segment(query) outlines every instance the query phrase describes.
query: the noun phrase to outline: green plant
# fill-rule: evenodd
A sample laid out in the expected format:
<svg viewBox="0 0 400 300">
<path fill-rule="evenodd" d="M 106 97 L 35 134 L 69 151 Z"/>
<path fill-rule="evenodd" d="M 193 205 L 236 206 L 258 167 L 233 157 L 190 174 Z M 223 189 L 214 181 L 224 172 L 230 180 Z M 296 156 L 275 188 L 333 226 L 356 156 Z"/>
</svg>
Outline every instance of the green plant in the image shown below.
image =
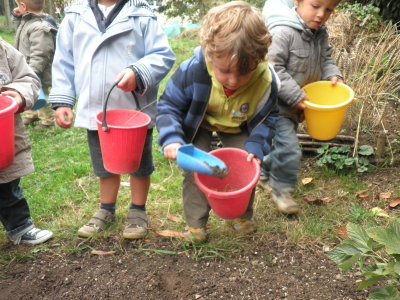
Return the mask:
<svg viewBox="0 0 400 300">
<path fill-rule="evenodd" d="M 350 156 L 350 147 L 346 145 L 341 147 L 336 146 L 330 147 L 329 144 L 325 144 L 317 149 L 318 157 L 317 165 L 322 166 L 326 166 L 334 169 L 338 171 L 347 170 L 356 167 L 358 172 L 362 173 L 371 171 L 372 166 L 367 158 L 375 153 L 372 147 L 368 145 L 364 145 L 360 146 L 357 153 L 354 157 Z"/>
<path fill-rule="evenodd" d="M 367 222 L 371 222 L 375 220 L 375 213 L 362 207 L 359 203 L 351 203 L 351 207 L 349 211 L 349 216 L 351 221 L 357 223 Z"/>
<path fill-rule="evenodd" d="M 394 222 L 387 226 L 377 226 L 366 228 L 366 229 L 359 225 L 349 223 L 347 226 L 347 231 L 349 238 L 341 243 L 328 253 L 328 257 L 338 264 L 341 269 L 345 271 L 349 270 L 357 264 L 364 279 L 358 285 L 359 290 L 365 289 L 374 285 L 381 281 L 381 286 L 386 283 L 383 287 L 373 289 L 368 298 L 369 299 L 383 299 L 400 300 L 400 294 L 398 287 L 400 284 L 400 223 Z"/>
<path fill-rule="evenodd" d="M 348 3 L 344 3 L 340 5 L 338 10 L 345 11 L 349 13 L 355 22 L 356 25 L 362 28 L 369 30 L 376 30 L 382 20 L 381 16 L 379 15 L 380 9 L 372 4 L 363 5 L 359 3 L 354 3 L 352 4 Z"/>
</svg>

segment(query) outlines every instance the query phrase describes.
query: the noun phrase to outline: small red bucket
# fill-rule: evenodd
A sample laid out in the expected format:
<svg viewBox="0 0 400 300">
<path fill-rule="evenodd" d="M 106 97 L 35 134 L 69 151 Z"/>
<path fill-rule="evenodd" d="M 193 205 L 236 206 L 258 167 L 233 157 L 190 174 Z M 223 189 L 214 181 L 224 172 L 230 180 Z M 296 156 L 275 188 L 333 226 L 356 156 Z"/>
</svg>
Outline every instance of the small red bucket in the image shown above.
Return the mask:
<svg viewBox="0 0 400 300">
<path fill-rule="evenodd" d="M 18 105 L 16 101 L 12 98 L 7 96 L 0 96 L 0 138 L 1 142 L 0 149 L 0 170 L 4 169 L 11 165 L 14 159 L 15 138 L 14 127 L 14 115 L 18 109 Z"/>
<path fill-rule="evenodd" d="M 222 178 L 196 173 L 194 173 L 195 182 L 200 189 L 206 196 L 209 203 L 215 214 L 224 219 L 233 219 L 241 216 L 247 209 L 252 192 L 258 181 L 260 174 L 260 167 L 254 158 L 251 162 L 247 161 L 248 152 L 235 148 L 221 148 L 212 151 L 209 153 L 220 159 L 226 164 L 228 171 L 228 175 Z"/>
<path fill-rule="evenodd" d="M 110 90 L 104 105 L 103 112 L 100 112 L 97 116 L 98 131 L 104 167 L 108 171 L 115 174 L 128 174 L 134 172 L 139 168 L 141 160 L 148 127 L 152 119 L 146 114 L 136 110 L 118 109 L 106 110 L 108 100 L 110 92 L 117 85 L 115 84 Z"/>
</svg>

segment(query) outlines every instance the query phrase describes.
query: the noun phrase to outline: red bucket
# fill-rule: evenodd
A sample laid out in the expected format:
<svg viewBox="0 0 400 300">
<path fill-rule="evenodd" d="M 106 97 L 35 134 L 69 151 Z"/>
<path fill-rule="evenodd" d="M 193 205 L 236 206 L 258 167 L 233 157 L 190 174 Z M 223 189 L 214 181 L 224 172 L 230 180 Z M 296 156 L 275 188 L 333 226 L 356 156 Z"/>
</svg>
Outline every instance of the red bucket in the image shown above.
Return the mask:
<svg viewBox="0 0 400 300">
<path fill-rule="evenodd" d="M 0 151 L 0 170 L 4 169 L 11 165 L 14 159 L 14 146 L 15 142 L 14 125 L 14 115 L 18 109 L 18 105 L 16 101 L 12 98 L 7 96 L 0 96 L 0 138 L 1 142 Z"/>
<path fill-rule="evenodd" d="M 233 219 L 241 216 L 247 209 L 252 192 L 258 181 L 260 174 L 260 167 L 254 158 L 251 162 L 247 161 L 248 152 L 235 148 L 221 148 L 212 151 L 209 153 L 220 159 L 226 164 L 228 171 L 228 175 L 222 178 L 196 173 L 194 173 L 195 182 L 200 189 L 205 195 L 211 207 L 218 216 L 224 219 Z"/>
<path fill-rule="evenodd" d="M 115 84 L 110 90 L 104 105 L 103 112 L 100 112 L 97 116 L 98 131 L 104 167 L 108 171 L 115 174 L 129 174 L 136 171 L 140 166 L 144 145 L 146 138 L 148 126 L 152 119 L 146 114 L 136 110 L 118 109 L 106 110 L 108 100 L 110 92 L 117 85 Z"/>
</svg>

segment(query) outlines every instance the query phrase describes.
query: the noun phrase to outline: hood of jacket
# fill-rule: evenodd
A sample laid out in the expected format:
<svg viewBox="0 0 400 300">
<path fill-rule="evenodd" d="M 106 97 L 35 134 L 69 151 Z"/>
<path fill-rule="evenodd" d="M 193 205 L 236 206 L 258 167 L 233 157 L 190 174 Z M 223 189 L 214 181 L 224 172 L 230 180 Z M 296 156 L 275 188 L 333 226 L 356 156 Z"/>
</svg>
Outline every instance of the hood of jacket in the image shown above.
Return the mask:
<svg viewBox="0 0 400 300">
<path fill-rule="evenodd" d="M 285 25 L 300 30 L 304 30 L 305 26 L 303 22 L 296 12 L 294 2 L 293 0 L 267 0 L 263 8 L 263 12 L 262 12 L 266 22 L 266 24 L 269 30 L 277 26 Z"/>
</svg>

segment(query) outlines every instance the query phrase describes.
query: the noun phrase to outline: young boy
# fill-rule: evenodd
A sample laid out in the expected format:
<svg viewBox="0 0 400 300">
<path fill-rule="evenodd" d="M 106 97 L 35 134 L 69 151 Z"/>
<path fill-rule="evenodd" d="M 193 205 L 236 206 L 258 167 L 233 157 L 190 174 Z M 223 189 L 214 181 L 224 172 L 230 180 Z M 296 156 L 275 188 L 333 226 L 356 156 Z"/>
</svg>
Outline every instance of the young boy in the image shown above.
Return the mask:
<svg viewBox="0 0 400 300">
<path fill-rule="evenodd" d="M 165 91 L 159 100 L 157 118 L 157 128 L 159 132 L 159 144 L 163 147 L 164 156 L 169 159 L 175 159 L 177 150 L 182 144 L 191 143 L 205 151 L 211 151 L 212 131 L 216 131 L 224 146 L 244 149 L 249 153 L 248 162 L 255 158 L 259 161 L 269 152 L 277 111 L 277 93 L 279 81 L 266 61 L 267 50 L 271 42 L 271 38 L 260 13 L 243 1 L 234 1 L 211 9 L 205 18 L 200 31 L 200 47 L 195 49 L 195 55 L 187 61 L 183 62 L 168 82 Z M 185 172 L 183 186 L 183 203 L 187 226 L 184 234 L 187 240 L 195 242 L 204 242 L 207 237 L 206 225 L 209 215 L 210 207 L 204 195 L 195 184 L 192 172 Z M 247 211 L 239 218 L 229 221 L 229 225 L 239 233 L 248 234 L 256 231 L 256 225 L 252 222 L 254 194 L 254 190 Z"/>
<path fill-rule="evenodd" d="M 55 37 L 58 29 L 48 21 L 49 15 L 43 13 L 44 0 L 16 0 L 18 7 L 14 9 L 15 21 L 17 25 L 16 31 L 15 42 L 14 46 L 25 56 L 28 63 L 41 80 L 42 89 L 47 96 L 51 85 L 51 69 L 55 48 Z M 36 125 L 35 129 L 45 129 L 54 126 L 54 113 L 49 104 L 37 111 L 29 110 L 25 112 L 24 124 L 27 125 L 40 120 L 40 124 Z"/>
<path fill-rule="evenodd" d="M 78 236 L 89 237 L 105 228 L 108 223 L 115 220 L 116 203 L 120 182 L 120 176 L 104 170 L 95 116 L 101 111 L 107 93 L 116 80 L 120 82 L 112 92 L 108 104 L 109 109 L 138 109 L 147 106 L 144 112 L 154 119 L 157 105 L 150 105 L 157 98 L 158 84 L 174 64 L 175 57 L 169 46 L 167 38 L 157 23 L 155 16 L 145 1 L 105 0 L 82 0 L 77 2 L 66 10 L 66 15 L 59 28 L 56 51 L 53 64 L 53 85 L 49 100 L 55 110 L 56 123 L 63 128 L 70 128 L 73 118 L 72 110 L 78 97 L 78 104 L 76 112 L 75 127 L 87 129 L 88 142 L 94 173 L 99 177 L 100 187 L 100 208 L 86 224 L 78 230 Z M 152 122 L 149 127 L 139 170 L 130 175 L 131 202 L 122 237 L 129 239 L 140 239 L 146 235 L 148 223 L 145 207 L 150 183 L 150 176 L 154 168 L 152 160 Z"/>
<path fill-rule="evenodd" d="M 24 243 L 33 245 L 45 242 L 52 237 L 53 233 L 49 231 L 36 228 L 30 218 L 30 213 L 28 204 L 26 199 L 22 193 L 22 188 L 19 184 L 20 178 L 34 171 L 32 159 L 30 151 L 31 147 L 29 140 L 25 132 L 23 123 L 19 114 L 15 114 L 15 154 L 13 162 L 10 166 L 0 170 L 0 220 L 6 230 L 7 235 L 14 244 Z M 0 39 L 0 90 L 1 96 L 9 96 L 15 98 L 19 106 L 19 111 L 32 107 L 38 94 L 40 84 L 39 79 L 27 64 L 23 55 L 5 42 Z"/>
<path fill-rule="evenodd" d="M 340 0 L 296 0 L 292 1 L 284 0 L 268 0 L 265 4 L 263 12 L 266 18 L 266 23 L 272 35 L 272 43 L 268 51 L 270 59 L 282 83 L 278 96 L 279 102 L 280 115 L 276 124 L 276 134 L 273 140 L 272 150 L 264 159 L 264 164 L 269 177 L 269 184 L 272 189 L 272 198 L 281 212 L 287 214 L 296 214 L 300 209 L 290 194 L 296 186 L 298 172 L 300 167 L 301 152 L 296 132 L 298 125 L 303 119 L 304 102 L 307 98 L 301 88 L 308 83 L 320 80 L 330 80 L 333 85 L 343 80 L 331 57 L 332 49 L 328 42 L 328 34 L 324 25 Z"/>
</svg>

